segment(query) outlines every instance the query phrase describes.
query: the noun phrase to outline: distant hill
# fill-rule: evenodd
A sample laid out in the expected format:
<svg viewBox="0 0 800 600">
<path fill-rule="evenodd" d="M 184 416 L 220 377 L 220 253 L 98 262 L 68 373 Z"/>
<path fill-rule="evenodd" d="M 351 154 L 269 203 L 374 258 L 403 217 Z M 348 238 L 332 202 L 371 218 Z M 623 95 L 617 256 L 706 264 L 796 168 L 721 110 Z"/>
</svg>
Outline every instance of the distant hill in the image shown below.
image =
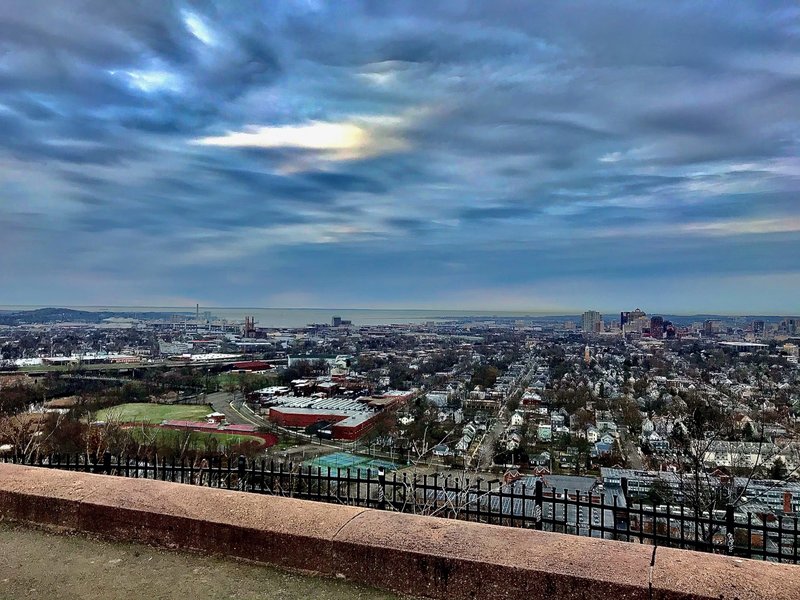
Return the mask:
<svg viewBox="0 0 800 600">
<path fill-rule="evenodd" d="M 103 311 L 98 312 L 61 308 L 42 308 L 33 310 L 11 311 L 0 311 L 0 325 L 6 325 L 10 326 L 32 324 L 48 324 L 64 322 L 100 323 L 109 318 L 123 318 L 147 320 L 152 320 L 168 318 L 176 314 L 185 314 L 171 312 L 167 313 L 161 312 L 125 312 Z"/>
</svg>

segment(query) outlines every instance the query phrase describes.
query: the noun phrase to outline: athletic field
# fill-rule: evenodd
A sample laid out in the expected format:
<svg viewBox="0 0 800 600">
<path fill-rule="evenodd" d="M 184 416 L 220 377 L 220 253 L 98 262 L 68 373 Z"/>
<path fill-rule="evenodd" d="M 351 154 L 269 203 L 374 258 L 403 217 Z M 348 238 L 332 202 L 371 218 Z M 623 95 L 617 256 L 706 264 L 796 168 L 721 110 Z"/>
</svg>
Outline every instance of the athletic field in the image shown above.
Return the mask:
<svg viewBox="0 0 800 600">
<path fill-rule="evenodd" d="M 147 403 L 127 403 L 98 411 L 95 418 L 98 421 L 105 421 L 114 420 L 124 423 L 141 423 L 158 424 L 165 420 L 180 420 L 203 421 L 205 416 L 214 411 L 209 405 L 174 405 Z"/>
</svg>

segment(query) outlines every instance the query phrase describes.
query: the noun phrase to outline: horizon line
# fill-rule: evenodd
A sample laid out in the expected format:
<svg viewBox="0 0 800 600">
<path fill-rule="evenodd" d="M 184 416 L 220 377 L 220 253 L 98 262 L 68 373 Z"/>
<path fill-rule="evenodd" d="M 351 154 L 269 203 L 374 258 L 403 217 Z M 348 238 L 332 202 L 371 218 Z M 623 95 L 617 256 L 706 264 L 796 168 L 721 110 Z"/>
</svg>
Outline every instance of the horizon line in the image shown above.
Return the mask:
<svg viewBox="0 0 800 600">
<path fill-rule="evenodd" d="M 570 309 L 548 310 L 492 308 L 459 308 L 367 307 L 321 307 L 241 306 L 207 305 L 196 303 L 192 305 L 161 305 L 75 304 L 0 304 L 0 310 L 11 308 L 55 308 L 74 309 L 79 308 L 104 309 L 119 309 L 130 308 L 153 309 L 157 308 L 189 310 L 194 311 L 199 307 L 208 310 L 220 309 L 235 310 L 287 310 L 310 311 L 412 311 L 417 312 L 434 311 L 439 313 L 452 311 L 462 313 L 513 313 L 521 316 L 528 314 L 545 317 L 570 316 L 579 316 L 590 310 L 596 310 L 603 316 L 615 315 L 625 311 L 613 310 L 601 310 L 589 308 L 584 310 Z M 711 311 L 687 312 L 652 311 L 644 314 L 649 315 L 664 315 L 684 317 L 705 316 L 743 317 L 747 316 L 786 317 L 796 316 L 796 313 L 715 312 Z M 485 314 L 473 316 L 488 316 Z"/>
</svg>

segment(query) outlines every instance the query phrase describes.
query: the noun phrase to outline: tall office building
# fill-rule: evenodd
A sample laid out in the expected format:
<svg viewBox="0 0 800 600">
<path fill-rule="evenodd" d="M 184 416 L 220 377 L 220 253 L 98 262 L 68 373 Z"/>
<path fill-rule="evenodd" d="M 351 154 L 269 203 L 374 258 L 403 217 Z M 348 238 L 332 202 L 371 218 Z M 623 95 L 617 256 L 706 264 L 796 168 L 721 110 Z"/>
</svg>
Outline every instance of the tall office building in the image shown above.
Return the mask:
<svg viewBox="0 0 800 600">
<path fill-rule="evenodd" d="M 649 327 L 649 321 L 646 320 L 646 313 L 637 307 L 634 311 L 620 312 L 620 327 L 622 330 L 623 334 L 632 332 L 641 333 L 644 329 Z"/>
<path fill-rule="evenodd" d="M 664 329 L 664 319 L 659 316 L 653 316 L 650 321 L 650 337 L 659 339 L 663 337 Z"/>
<path fill-rule="evenodd" d="M 601 331 L 602 325 L 602 315 L 597 311 L 590 310 L 583 313 L 582 318 L 582 329 L 584 333 L 596 333 Z"/>
<path fill-rule="evenodd" d="M 643 311 L 639 308 L 634 309 L 636 310 L 630 312 L 629 315 L 629 321 L 633 321 L 637 319 L 643 318 L 647 316 L 647 313 Z"/>
<path fill-rule="evenodd" d="M 785 333 L 790 335 L 794 335 L 800 332 L 800 319 L 796 317 L 791 317 L 783 320 L 780 325 L 780 329 L 782 333 Z"/>
<path fill-rule="evenodd" d="M 754 320 L 752 326 L 753 334 L 757 337 L 763 337 L 765 330 L 765 321 L 761 320 Z"/>
</svg>

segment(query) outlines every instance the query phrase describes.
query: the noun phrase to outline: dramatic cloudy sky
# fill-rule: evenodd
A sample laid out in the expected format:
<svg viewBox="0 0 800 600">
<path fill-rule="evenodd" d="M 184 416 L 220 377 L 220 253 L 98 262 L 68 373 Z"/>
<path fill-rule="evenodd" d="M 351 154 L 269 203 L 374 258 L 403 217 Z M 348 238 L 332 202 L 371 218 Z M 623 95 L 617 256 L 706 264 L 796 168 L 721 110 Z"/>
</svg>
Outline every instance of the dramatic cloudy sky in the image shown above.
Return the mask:
<svg viewBox="0 0 800 600">
<path fill-rule="evenodd" d="M 555 310 L 573 309 L 798 313 L 800 307 L 800 7 L 795 1 L 601 2 L 300 1 L 220 2 L 3 0 L 0 4 L 0 304 L 118 304 L 343 307 L 416 307 Z"/>
</svg>

